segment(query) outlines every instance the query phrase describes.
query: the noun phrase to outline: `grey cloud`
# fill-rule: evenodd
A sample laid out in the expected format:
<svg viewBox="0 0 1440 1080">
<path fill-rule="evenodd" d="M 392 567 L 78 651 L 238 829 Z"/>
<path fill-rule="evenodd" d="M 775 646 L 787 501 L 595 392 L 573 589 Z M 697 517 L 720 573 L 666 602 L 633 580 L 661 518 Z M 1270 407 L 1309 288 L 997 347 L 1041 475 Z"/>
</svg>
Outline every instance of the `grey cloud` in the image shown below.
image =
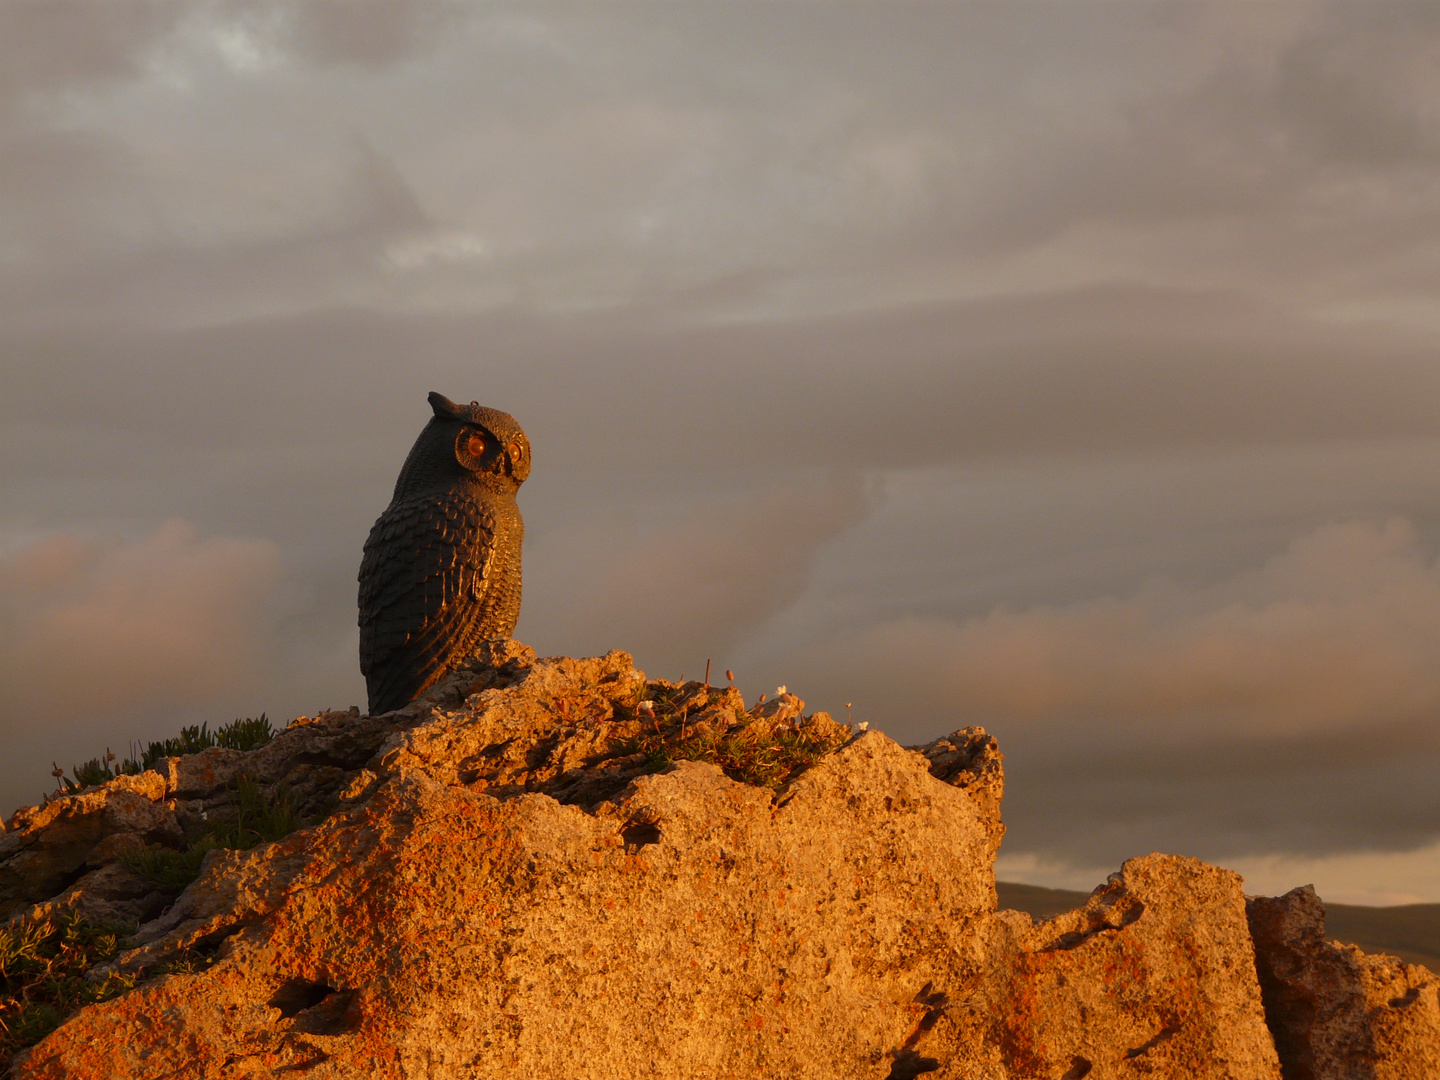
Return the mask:
<svg viewBox="0 0 1440 1080">
<path fill-rule="evenodd" d="M 1432 720 L 1376 721 L 1342 733 L 1311 732 L 1267 739 L 1218 731 L 1183 748 L 1120 744 L 1114 737 L 1086 745 L 1072 731 L 1014 733 L 996 725 L 1007 746 L 1011 785 L 1006 807 L 1010 853 L 1031 852 L 1079 866 L 1106 865 L 1139 850 L 1175 850 L 1220 862 L 1277 851 L 1323 856 L 1356 851 L 1414 851 L 1440 839 L 1440 736 Z"/>
<path fill-rule="evenodd" d="M 343 311 L 180 331 L 76 330 L 5 335 L 10 372 L 0 415 L 8 428 L 3 482 L 14 514 L 182 515 L 211 528 L 297 538 L 304 533 L 290 506 L 325 506 L 350 536 L 363 537 L 424 414 L 424 390 L 485 399 L 521 417 L 537 448 L 537 472 L 525 493 L 542 520 L 566 518 L 566 500 L 594 492 L 640 492 L 653 499 L 781 480 L 806 470 L 882 471 L 1051 455 L 1178 453 L 1209 447 L 1338 445 L 1367 439 L 1434 438 L 1440 431 L 1438 377 L 1424 340 L 1298 323 L 1228 298 L 1104 291 L 755 326 L 678 328 L 617 314 L 545 320 L 506 314 L 470 317 Z M 89 449 L 94 431 L 110 432 L 107 457 L 98 465 Z"/>
<path fill-rule="evenodd" d="M 121 143 L 82 134 L 45 134 L 17 140 L 25 165 L 0 172 L 0 183 L 13 198 L 1 228 L 11 232 L 26 255 L 22 265 L 0 263 L 0 306 L 13 325 L 49 325 L 84 315 L 89 321 L 173 323 L 230 319 L 237 309 L 264 312 L 284 311 L 326 296 L 323 281 L 331 284 L 330 300 L 350 299 L 356 279 L 371 278 L 362 290 L 378 295 L 385 276 L 374 271 L 385 261 L 387 246 L 434 224 L 393 162 L 360 137 L 354 138 L 331 183 L 315 195 L 288 230 L 276 235 L 260 230 L 225 243 L 196 243 L 166 209 L 167 185 L 146 171 L 142 158 Z"/>
<path fill-rule="evenodd" d="M 78 0 L 20 0 L 0 6 L 0 106 L 13 105 L 29 93 L 49 93 L 70 85 L 136 78 L 142 73 L 145 53 L 174 30 L 185 16 L 188 5 L 174 0 L 117 0 L 99 4 Z"/>
<path fill-rule="evenodd" d="M 210 696 L 217 688 L 240 684 L 255 674 L 259 637 L 256 626 L 269 595 L 278 585 L 278 551 L 264 541 L 198 540 L 190 528 L 172 521 L 141 543 L 103 548 L 61 534 L 9 557 L 1 569 L 5 596 L 7 701 L 10 707 L 29 713 L 48 705 L 64 712 L 104 712 L 128 705 L 137 697 Z M 87 672 L 84 679 L 70 679 L 64 674 L 78 664 Z"/>
<path fill-rule="evenodd" d="M 176 46 L 177 35 L 227 32 L 252 35 L 259 43 L 309 64 L 352 64 L 382 68 L 434 47 L 444 34 L 468 18 L 463 5 L 415 0 L 321 0 L 299 4 L 258 0 L 18 0 L 0 7 L 0 105 L 12 105 L 30 95 L 52 94 L 74 87 L 91 87 L 143 77 L 159 52 Z"/>
<path fill-rule="evenodd" d="M 1048 114 L 1020 120 L 1019 136 L 1001 166 L 982 181 L 981 195 L 958 202 L 952 228 L 930 233 L 929 244 L 965 244 L 990 253 L 1055 240 L 1067 230 L 1102 223 L 1153 227 L 1181 222 L 1248 221 L 1287 232 L 1288 247 L 1303 249 L 1393 215 L 1409 221 L 1418 213 L 1429 226 L 1422 234 L 1389 238 L 1398 250 L 1432 233 L 1439 206 L 1414 192 L 1414 167 L 1433 167 L 1440 158 L 1440 118 L 1431 105 L 1440 86 L 1430 54 L 1438 28 L 1432 11 L 1414 4 L 1345 5 L 1306 9 L 1287 32 L 1258 37 L 1237 32 L 1247 15 L 1232 8 L 1224 20 L 1208 4 L 1148 27 L 1149 40 L 1131 42 L 1177 58 L 1173 76 L 1159 79 L 1129 58 L 1137 76 L 1086 124 L 1065 123 L 1067 108 L 1051 101 Z M 1306 208 L 1351 200 L 1362 177 L 1367 191 L 1383 186 L 1396 196 L 1393 205 L 1367 197 L 1321 221 Z M 1202 55 L 1208 46 L 1215 59 L 1197 70 L 1187 51 Z M 1291 274 L 1307 271 L 1303 259 L 1288 264 Z M 1263 261 L 1268 252 L 1256 245 L 1249 258 Z M 1353 252 L 1372 259 L 1377 251 Z"/>
<path fill-rule="evenodd" d="M 353 216 L 368 225 L 382 229 L 400 228 L 419 229 L 434 223 L 421 206 L 414 192 L 392 159 L 381 153 L 361 136 L 354 139 L 355 160 L 350 187 L 350 200 L 355 208 Z"/>
<path fill-rule="evenodd" d="M 1336 7 L 1317 18 L 1317 25 L 1282 52 L 1274 73 L 1273 98 L 1278 113 L 1290 121 L 1305 147 L 1317 161 L 1434 165 L 1440 158 L 1440 118 L 1433 106 L 1440 79 L 1436 72 L 1430 43 L 1440 31 L 1440 19 L 1429 4 L 1399 4 Z"/>
<path fill-rule="evenodd" d="M 46 266 L 72 264 L 77 250 L 114 251 L 117 241 L 123 244 L 138 222 L 150 218 L 150 210 L 135 183 L 143 164 L 121 141 L 102 134 L 80 131 L 0 131 L 0 194 L 7 211 L 0 215 L 0 249 L 10 256 L 0 262 L 0 282 L 18 279 L 14 264 L 25 261 L 24 277 L 43 277 Z"/>
<path fill-rule="evenodd" d="M 299 55 L 319 63 L 348 63 L 375 66 L 389 65 L 434 47 L 444 33 L 453 29 L 466 18 L 462 5 L 415 0 L 320 0 L 299 5 L 273 5 L 291 19 L 290 39 Z"/>
<path fill-rule="evenodd" d="M 855 274 L 890 292 L 937 274 L 983 280 L 988 261 L 1055 243 L 1077 247 L 1070 259 L 1106 252 L 1106 230 L 1172 229 L 1161 250 L 1126 256 L 1115 277 L 1187 274 L 1221 287 L 1236 276 L 1286 276 L 1285 287 L 1395 271 L 1421 251 L 1440 209 L 1396 162 L 1409 153 L 1423 166 L 1434 131 L 1423 25 L 1397 27 L 1348 7 L 1295 19 L 1283 32 L 1245 32 L 1247 14 L 1200 5 L 1201 18 L 1122 6 L 888 9 L 865 4 L 707 9 L 700 5 L 466 9 L 427 5 L 218 5 L 194 7 L 189 22 L 219 32 L 228 20 L 294 54 L 356 62 L 345 76 L 306 66 L 281 81 L 212 73 L 196 60 L 195 90 L 165 105 L 170 124 L 202 127 L 216 110 L 255 157 L 252 183 L 186 185 L 191 214 L 227 221 L 237 231 L 212 246 L 256 252 L 244 265 L 252 277 L 285 276 L 290 251 L 242 235 L 266 218 L 258 190 L 304 191 L 317 168 L 336 168 L 335 128 L 365 131 L 425 208 L 408 251 L 469 252 L 475 258 L 410 259 L 425 272 L 398 275 L 375 252 L 346 249 L 333 261 L 311 260 L 285 289 L 295 308 L 338 303 L 440 306 L 668 303 L 726 281 L 763 282 L 719 311 L 768 307 L 803 283 L 811 305 L 847 306 L 826 284 L 859 298 L 869 292 Z M 152 267 L 115 260 L 106 273 L 150 283 L 113 299 L 115 315 L 143 314 L 160 302 L 213 319 L 273 311 L 277 300 L 196 265 L 196 250 L 140 239 Z M 62 274 L 20 292 L 19 310 L 30 313 L 42 296 L 88 291 L 89 251 L 79 247 L 74 285 Z M 380 76 L 369 68 L 433 46 L 427 62 Z M 137 125 L 118 93 L 111 127 Z M 1393 209 L 1361 196 L 1379 185 L 1394 193 Z M 149 186 L 151 203 L 163 209 L 181 194 Z M 1199 221 L 1220 233 L 1173 234 Z M 1366 137 L 1391 147 L 1377 156 L 1364 149 Z M 1030 276 L 1057 273 L 1042 257 Z M 82 117 L 104 126 L 103 106 Z"/>
</svg>

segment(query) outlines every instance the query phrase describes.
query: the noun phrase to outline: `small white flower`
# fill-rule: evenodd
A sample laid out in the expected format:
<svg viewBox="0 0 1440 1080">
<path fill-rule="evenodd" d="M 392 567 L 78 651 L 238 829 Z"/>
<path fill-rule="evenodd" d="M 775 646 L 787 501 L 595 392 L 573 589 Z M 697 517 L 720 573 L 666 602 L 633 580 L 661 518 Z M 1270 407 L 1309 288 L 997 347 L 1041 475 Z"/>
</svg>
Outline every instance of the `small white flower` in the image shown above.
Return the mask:
<svg viewBox="0 0 1440 1080">
<path fill-rule="evenodd" d="M 859 730 L 863 732 L 868 729 L 868 722 L 862 722 L 857 725 Z"/>
<path fill-rule="evenodd" d="M 776 692 L 777 697 L 783 695 L 787 692 L 787 687 L 784 685 L 779 685 Z"/>
<path fill-rule="evenodd" d="M 654 717 L 654 707 L 655 703 L 652 699 L 639 702 L 638 710 L 642 715 Z"/>
</svg>

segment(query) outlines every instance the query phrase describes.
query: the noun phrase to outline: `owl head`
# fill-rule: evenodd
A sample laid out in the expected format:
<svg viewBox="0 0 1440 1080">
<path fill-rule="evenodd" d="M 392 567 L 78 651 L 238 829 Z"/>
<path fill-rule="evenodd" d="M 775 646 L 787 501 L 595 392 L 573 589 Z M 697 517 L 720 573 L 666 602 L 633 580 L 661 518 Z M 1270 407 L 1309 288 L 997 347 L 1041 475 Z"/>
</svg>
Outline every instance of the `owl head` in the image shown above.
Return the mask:
<svg viewBox="0 0 1440 1080">
<path fill-rule="evenodd" d="M 395 494 L 397 498 L 417 490 L 472 480 L 491 490 L 514 492 L 530 474 L 531 448 L 525 433 L 509 414 L 474 403 L 460 405 L 433 391 L 428 398 L 434 414 L 410 451 L 396 484 Z"/>
<path fill-rule="evenodd" d="M 459 405 L 433 390 L 427 397 L 437 420 L 459 422 L 460 428 L 455 437 L 455 457 L 460 467 L 477 475 L 489 475 L 511 479 L 517 488 L 529 475 L 531 455 L 528 439 L 514 418 L 507 413 L 480 405 L 473 401 L 467 405 Z"/>
</svg>

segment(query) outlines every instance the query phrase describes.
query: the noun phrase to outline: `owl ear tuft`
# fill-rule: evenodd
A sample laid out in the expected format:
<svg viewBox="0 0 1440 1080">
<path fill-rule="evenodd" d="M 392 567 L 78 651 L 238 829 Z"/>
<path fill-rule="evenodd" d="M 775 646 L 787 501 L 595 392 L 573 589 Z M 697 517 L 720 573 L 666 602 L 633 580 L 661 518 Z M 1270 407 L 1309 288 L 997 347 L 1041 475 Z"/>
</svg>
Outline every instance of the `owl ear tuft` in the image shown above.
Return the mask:
<svg viewBox="0 0 1440 1080">
<path fill-rule="evenodd" d="M 447 419 L 464 419 L 461 413 L 461 407 L 438 392 L 430 391 L 427 399 L 432 408 L 435 416 Z"/>
</svg>

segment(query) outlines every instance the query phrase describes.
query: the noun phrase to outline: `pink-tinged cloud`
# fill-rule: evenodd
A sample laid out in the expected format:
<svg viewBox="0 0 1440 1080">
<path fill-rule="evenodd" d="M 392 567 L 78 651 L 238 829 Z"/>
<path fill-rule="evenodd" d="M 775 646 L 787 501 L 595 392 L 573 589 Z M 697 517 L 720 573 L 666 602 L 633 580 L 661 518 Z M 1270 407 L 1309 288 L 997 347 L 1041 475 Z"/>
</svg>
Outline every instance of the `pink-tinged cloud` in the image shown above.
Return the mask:
<svg viewBox="0 0 1440 1080">
<path fill-rule="evenodd" d="M 805 488 L 779 484 L 754 489 L 740 496 L 706 498 L 685 517 L 668 523 L 594 522 L 547 536 L 527 554 L 527 579 L 545 584 L 531 594 L 527 625 L 541 628 L 538 646 L 574 654 L 622 647 L 669 678 L 683 671 L 698 676 L 706 659 L 723 656 L 748 634 L 794 602 L 805 591 L 816 556 L 824 546 L 858 523 L 868 510 L 869 498 L 858 474 L 838 474 Z"/>
<path fill-rule="evenodd" d="M 170 520 L 148 536 L 127 542 L 86 540 L 58 533 L 0 558 L 0 668 L 6 688 L 5 727 L 36 711 L 95 721 L 108 714 L 205 703 L 254 679 L 264 666 L 281 575 L 279 550 L 268 541 L 198 536 L 192 525 Z"/>
<path fill-rule="evenodd" d="M 1262 566 L 1213 585 L 1194 587 L 1168 580 L 1153 581 L 1132 595 L 1018 609 L 1000 608 L 968 621 L 912 616 L 886 622 L 845 643 L 826 643 L 811 652 L 810 662 L 829 670 L 812 681 L 844 682 L 856 672 L 881 672 L 884 686 L 868 687 L 899 713 L 948 714 L 957 721 L 1033 725 L 1115 721 L 1139 723 L 1152 739 L 1202 728 L 1251 737 L 1284 737 L 1414 719 L 1440 710 L 1440 570 L 1405 520 L 1330 524 L 1304 535 Z"/>
</svg>

